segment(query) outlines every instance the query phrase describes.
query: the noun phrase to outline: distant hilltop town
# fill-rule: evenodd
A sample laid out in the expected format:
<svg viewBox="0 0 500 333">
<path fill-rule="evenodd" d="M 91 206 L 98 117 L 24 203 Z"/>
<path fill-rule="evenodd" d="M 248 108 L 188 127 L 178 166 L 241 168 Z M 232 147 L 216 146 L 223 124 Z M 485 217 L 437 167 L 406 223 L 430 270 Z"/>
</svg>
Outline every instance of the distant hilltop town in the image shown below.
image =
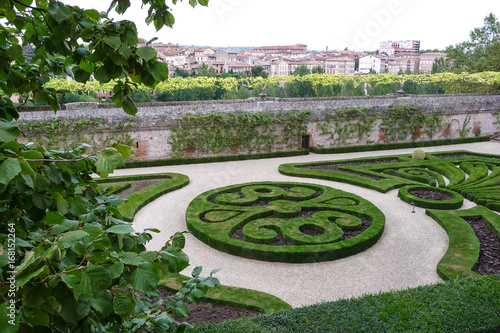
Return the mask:
<svg viewBox="0 0 500 333">
<path fill-rule="evenodd" d="M 412 40 L 405 41 L 385 41 L 380 43 L 380 49 L 372 54 L 365 52 L 342 50 L 308 51 L 305 44 L 270 46 L 263 46 L 238 52 L 228 49 L 221 49 L 213 47 L 199 47 L 193 46 L 183 47 L 178 44 L 166 43 L 157 43 L 149 45 L 157 51 L 158 60 L 168 64 L 172 76 L 177 69 L 185 70 L 192 74 L 197 74 L 200 68 L 205 64 L 214 68 L 217 75 L 226 72 L 251 74 L 252 67 L 261 65 L 268 75 L 288 75 L 296 70 L 300 66 L 305 66 L 311 71 L 315 68 L 321 67 L 323 73 L 330 74 L 359 75 L 363 74 L 388 72 L 397 74 L 402 72 L 423 73 L 430 73 L 435 60 L 444 57 L 446 53 L 438 52 L 420 53 L 420 41 Z"/>
</svg>

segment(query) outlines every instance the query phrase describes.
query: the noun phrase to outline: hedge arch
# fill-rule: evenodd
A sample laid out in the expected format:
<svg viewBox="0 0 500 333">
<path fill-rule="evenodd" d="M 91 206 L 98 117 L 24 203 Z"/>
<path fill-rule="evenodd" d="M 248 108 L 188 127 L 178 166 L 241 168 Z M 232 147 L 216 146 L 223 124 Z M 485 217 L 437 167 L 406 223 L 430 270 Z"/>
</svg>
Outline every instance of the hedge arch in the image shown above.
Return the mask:
<svg viewBox="0 0 500 333">
<path fill-rule="evenodd" d="M 405 202 L 409 203 L 413 203 L 415 206 L 423 208 L 436 209 L 446 210 L 447 209 L 457 209 L 462 207 L 464 198 L 458 193 L 450 190 L 428 186 L 422 185 L 411 185 L 400 188 L 398 192 L 398 197 Z M 420 191 L 420 190 L 436 192 L 439 194 L 449 197 L 449 199 L 442 200 L 438 200 L 424 199 L 412 194 L 413 191 Z"/>
<path fill-rule="evenodd" d="M 383 232 L 385 221 L 383 213 L 369 201 L 350 193 L 324 186 L 305 183 L 275 182 L 260 182 L 234 185 L 205 192 L 194 199 L 188 207 L 186 215 L 187 226 L 194 236 L 215 249 L 242 257 L 267 261 L 302 263 L 334 260 L 358 253 L 367 249 L 377 242 Z"/>
</svg>

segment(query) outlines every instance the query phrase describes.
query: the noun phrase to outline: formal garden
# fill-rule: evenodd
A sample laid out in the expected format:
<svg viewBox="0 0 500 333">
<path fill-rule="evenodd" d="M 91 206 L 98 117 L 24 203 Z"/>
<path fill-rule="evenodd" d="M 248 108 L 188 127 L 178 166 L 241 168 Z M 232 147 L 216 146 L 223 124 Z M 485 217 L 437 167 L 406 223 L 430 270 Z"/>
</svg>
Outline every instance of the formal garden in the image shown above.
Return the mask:
<svg viewBox="0 0 500 333">
<path fill-rule="evenodd" d="M 343 182 L 370 189 L 382 193 L 397 190 L 399 199 L 414 207 L 421 207 L 445 230 L 449 238 L 448 249 L 435 269 L 445 283 L 371 295 L 293 309 L 284 302 L 269 294 L 240 288 L 219 286 L 208 292 L 202 301 L 214 304 L 205 311 L 192 308 L 195 332 L 223 332 L 243 330 L 247 332 L 342 331 L 348 328 L 353 331 L 477 331 L 494 332 L 498 327 L 500 252 L 500 156 L 463 151 L 427 153 L 418 148 L 412 154 L 377 156 L 344 160 L 281 164 L 279 172 L 289 176 Z M 351 193 L 313 183 L 297 182 L 255 182 L 231 185 L 201 193 L 189 203 L 186 213 L 186 227 L 196 238 L 217 250 L 241 257 L 274 262 L 301 263 L 306 270 L 308 263 L 334 260 L 354 255 L 369 248 L 383 236 L 385 215 L 369 201 Z M 149 174 L 147 175 L 112 177 L 98 181 L 101 187 L 112 186 L 112 192 L 130 199 L 117 207 L 125 218 L 131 222 L 140 208 L 159 196 L 187 185 L 188 178 L 179 174 Z M 171 292 L 181 289 L 184 275 L 160 279 L 161 284 Z M 251 316 L 247 319 L 231 320 L 216 324 L 226 316 Z M 461 209 L 465 199 L 477 203 L 476 207 Z M 216 323 L 202 325 L 196 320 Z M 213 313 L 208 318 L 202 313 Z"/>
</svg>

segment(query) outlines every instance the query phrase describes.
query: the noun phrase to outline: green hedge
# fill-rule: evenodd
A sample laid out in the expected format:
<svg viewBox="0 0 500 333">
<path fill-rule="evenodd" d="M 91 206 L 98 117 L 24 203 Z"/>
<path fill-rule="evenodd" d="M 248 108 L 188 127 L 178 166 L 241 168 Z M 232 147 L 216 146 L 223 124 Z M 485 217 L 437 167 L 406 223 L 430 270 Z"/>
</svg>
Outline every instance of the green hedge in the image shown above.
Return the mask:
<svg viewBox="0 0 500 333">
<path fill-rule="evenodd" d="M 491 204 L 493 208 L 500 203 L 500 155 L 481 154 L 461 150 L 459 151 L 426 153 L 426 160 L 420 161 L 412 160 L 410 154 L 328 161 L 283 164 L 279 166 L 280 173 L 291 176 L 322 179 L 342 182 L 375 190 L 384 193 L 394 189 L 409 185 L 416 185 L 427 184 L 442 187 L 446 187 L 457 192 L 479 204 L 486 205 Z M 449 179 L 449 184 L 445 186 L 444 176 Z M 331 169 L 318 169 L 325 166 Z M 492 170 L 492 174 L 488 174 L 488 169 Z M 466 179 L 466 172 L 470 177 Z"/>
<path fill-rule="evenodd" d="M 401 142 L 391 143 L 381 143 L 362 145 L 337 147 L 323 148 L 311 147 L 310 151 L 317 154 L 336 154 L 341 153 L 362 152 L 382 150 L 386 150 L 410 148 L 427 147 L 445 145 L 449 145 L 469 143 L 480 142 L 485 142 L 490 140 L 490 136 L 484 136 L 480 137 L 448 139 L 424 141 Z"/>
<path fill-rule="evenodd" d="M 440 224 L 445 230 L 449 237 L 449 244 L 447 252 L 438 264 L 437 271 L 438 275 L 445 280 L 476 275 L 478 274 L 472 271 L 477 262 L 479 257 L 480 243 L 473 229 L 462 217 L 474 217 L 481 216 L 496 232 L 500 236 L 500 216 L 484 206 L 477 206 L 470 209 L 464 210 L 447 211 L 439 210 L 427 210 L 426 213 Z"/>
<path fill-rule="evenodd" d="M 458 333 L 471 332 L 494 333 L 500 331 L 500 275 L 487 276 L 452 280 L 445 283 L 398 291 L 392 291 L 374 295 L 366 295 L 359 298 L 319 304 L 252 318 L 248 318 L 198 326 L 188 331 L 199 333 L 265 333 L 278 332 L 282 333 L 351 332 L 369 333 L 392 332 L 437 332 Z"/>
<path fill-rule="evenodd" d="M 121 168 L 134 168 L 149 167 L 164 166 L 181 165 L 196 164 L 209 163 L 233 161 L 251 160 L 273 158 L 308 155 L 309 151 L 306 149 L 299 149 L 301 150 L 260 153 L 250 154 L 227 155 L 221 156 L 198 157 L 188 158 L 176 158 L 156 160 L 136 161 L 129 161 L 125 162 L 125 166 Z"/>
<path fill-rule="evenodd" d="M 132 222 L 136 213 L 143 207 L 154 200 L 163 195 L 181 188 L 185 186 L 189 183 L 189 178 L 185 175 L 174 173 L 164 173 L 160 174 L 139 175 L 129 176 L 111 177 L 103 179 L 99 179 L 99 183 L 110 183 L 128 181 L 136 181 L 156 179 L 167 179 L 167 180 L 141 189 L 131 194 L 127 197 L 127 201 L 121 204 L 117 207 L 123 218 L 126 221 Z"/>
<path fill-rule="evenodd" d="M 368 201 L 350 193 L 319 185 L 300 183 L 286 183 L 262 182 L 235 185 L 206 192 L 195 198 L 188 207 L 186 215 L 187 226 L 194 236 L 215 249 L 242 257 L 268 261 L 302 263 L 334 260 L 358 253 L 367 249 L 377 242 L 383 232 L 385 218 L 381 211 Z M 356 226 L 361 227 L 361 217 L 371 221 L 371 226 L 359 235 L 341 241 L 343 231 Z M 247 241 L 250 235 L 260 240 L 256 243 L 231 238 L 231 234 L 241 227 Z M 278 236 L 275 234 L 281 234 L 294 245 L 279 246 L 268 244 Z M 315 230 L 319 229 L 324 233 L 316 236 L 307 236 L 301 231 L 302 227 Z M 302 211 L 315 211 L 311 218 L 295 218 L 289 221 L 281 219 L 296 217 Z M 337 223 L 330 223 L 334 218 Z M 322 194 L 315 198 L 316 193 Z"/>
<path fill-rule="evenodd" d="M 219 285 L 208 290 L 206 295 L 201 300 L 214 304 L 220 304 L 242 308 L 257 311 L 266 314 L 270 314 L 279 311 L 293 309 L 290 305 L 278 298 L 267 293 L 243 288 Z M 189 280 L 189 278 L 180 274 L 172 274 L 168 277 L 160 279 L 160 284 L 167 288 L 169 291 L 177 292 L 182 286 L 182 281 Z"/>
<path fill-rule="evenodd" d="M 398 192 L 398 197 L 405 202 L 409 203 L 413 203 L 415 206 L 423 208 L 446 210 L 451 210 L 460 208 L 463 204 L 463 196 L 453 191 L 445 189 L 428 186 L 415 185 L 411 185 L 400 188 Z M 413 190 L 429 190 L 437 192 L 444 194 L 450 195 L 453 199 L 445 200 L 433 200 L 423 199 L 408 193 Z"/>
</svg>

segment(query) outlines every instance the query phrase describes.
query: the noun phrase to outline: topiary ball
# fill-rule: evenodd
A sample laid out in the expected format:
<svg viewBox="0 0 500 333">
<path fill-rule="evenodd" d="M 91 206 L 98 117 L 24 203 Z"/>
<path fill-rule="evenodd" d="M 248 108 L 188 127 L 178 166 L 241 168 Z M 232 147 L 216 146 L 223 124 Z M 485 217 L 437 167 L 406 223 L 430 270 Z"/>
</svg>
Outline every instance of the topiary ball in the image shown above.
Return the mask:
<svg viewBox="0 0 500 333">
<path fill-rule="evenodd" d="M 417 160 L 425 160 L 425 153 L 422 149 L 418 148 L 414 150 L 412 154 L 412 159 Z"/>
</svg>

